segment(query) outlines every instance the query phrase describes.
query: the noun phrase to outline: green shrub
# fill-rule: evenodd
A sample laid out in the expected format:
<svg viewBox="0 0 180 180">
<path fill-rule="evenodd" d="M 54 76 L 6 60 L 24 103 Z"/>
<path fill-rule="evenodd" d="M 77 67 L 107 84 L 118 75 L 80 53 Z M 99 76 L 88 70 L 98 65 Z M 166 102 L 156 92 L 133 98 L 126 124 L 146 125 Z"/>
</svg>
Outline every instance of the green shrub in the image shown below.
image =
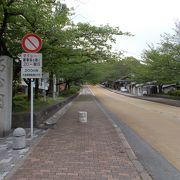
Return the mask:
<svg viewBox="0 0 180 180">
<path fill-rule="evenodd" d="M 47 97 L 45 102 L 43 99 L 43 97 L 38 99 L 39 100 L 34 99 L 34 110 L 37 111 L 44 107 L 46 107 L 52 104 L 54 104 L 60 101 L 66 97 L 70 96 L 76 93 L 80 90 L 80 86 L 70 86 L 72 87 L 68 90 L 61 92 L 60 95 L 61 97 L 56 98 L 56 100 L 53 100 L 53 98 Z M 30 103 L 27 99 L 27 95 L 23 93 L 21 93 L 13 97 L 13 112 L 30 111 Z"/>
<path fill-rule="evenodd" d="M 71 86 L 71 88 L 63 91 L 63 92 L 60 93 L 60 96 L 65 96 L 66 97 L 72 95 L 76 93 L 80 90 L 80 86 Z"/>
<path fill-rule="evenodd" d="M 180 97 L 180 90 L 171 90 L 173 91 L 169 91 L 168 94 L 168 95 L 172 96 L 176 96 Z"/>
<path fill-rule="evenodd" d="M 22 101 L 26 99 L 27 99 L 27 95 L 23 93 L 22 93 L 20 94 L 19 94 L 13 97 L 13 101 Z"/>
<path fill-rule="evenodd" d="M 27 95 L 23 94 L 23 95 L 21 94 L 19 95 L 15 95 L 17 96 L 13 97 L 13 112 L 26 112 L 30 111 L 30 101 L 27 100 Z M 33 103 L 34 101 L 34 111 L 39 111 L 40 109 L 48 106 L 59 102 L 60 101 L 64 99 L 63 97 L 59 97 L 54 100 L 53 98 L 47 97 L 45 102 L 43 98 L 35 99 L 34 99 Z"/>
</svg>

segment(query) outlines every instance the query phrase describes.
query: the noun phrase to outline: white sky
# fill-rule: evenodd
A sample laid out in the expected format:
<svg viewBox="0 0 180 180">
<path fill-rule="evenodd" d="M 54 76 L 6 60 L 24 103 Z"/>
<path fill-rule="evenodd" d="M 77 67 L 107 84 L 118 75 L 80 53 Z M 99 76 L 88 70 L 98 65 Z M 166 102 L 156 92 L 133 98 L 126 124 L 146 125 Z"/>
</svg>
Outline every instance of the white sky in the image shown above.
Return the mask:
<svg viewBox="0 0 180 180">
<path fill-rule="evenodd" d="M 128 52 L 124 55 L 133 56 L 140 59 L 143 49 L 148 49 L 147 44 L 152 44 L 156 45 L 160 40 L 162 34 L 167 33 L 173 33 L 173 29 L 175 26 L 175 22 L 180 19 L 180 0 L 110 0 L 64 0 L 69 7 L 74 7 L 75 14 L 73 17 L 73 22 L 88 22 L 94 25 L 104 25 L 108 24 L 114 27 L 119 27 L 121 31 L 126 31 L 130 32 L 136 36 L 132 37 L 121 37 L 117 39 L 117 44 L 113 47 L 118 50 L 123 50 Z"/>
</svg>

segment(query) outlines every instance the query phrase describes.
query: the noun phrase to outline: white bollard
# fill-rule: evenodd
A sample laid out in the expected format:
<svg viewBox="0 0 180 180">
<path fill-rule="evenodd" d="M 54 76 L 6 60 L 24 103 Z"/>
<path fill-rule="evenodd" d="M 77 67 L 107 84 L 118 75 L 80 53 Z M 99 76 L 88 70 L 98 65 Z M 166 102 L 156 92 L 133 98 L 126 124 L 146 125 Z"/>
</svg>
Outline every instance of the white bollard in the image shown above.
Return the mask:
<svg viewBox="0 0 180 180">
<path fill-rule="evenodd" d="M 13 149 L 16 150 L 25 148 L 26 144 L 26 133 L 24 129 L 22 128 L 16 128 L 13 133 Z"/>
<path fill-rule="evenodd" d="M 83 111 L 79 111 L 79 121 L 82 123 L 87 123 L 87 112 Z"/>
</svg>

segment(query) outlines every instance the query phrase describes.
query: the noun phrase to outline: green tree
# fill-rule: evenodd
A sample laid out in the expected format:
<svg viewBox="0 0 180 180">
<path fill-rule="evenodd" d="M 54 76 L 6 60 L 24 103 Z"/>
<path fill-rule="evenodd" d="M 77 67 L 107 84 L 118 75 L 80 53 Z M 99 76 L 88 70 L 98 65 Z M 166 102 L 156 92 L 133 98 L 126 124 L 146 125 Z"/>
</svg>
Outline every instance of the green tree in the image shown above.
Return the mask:
<svg viewBox="0 0 180 180">
<path fill-rule="evenodd" d="M 45 32 L 48 25 L 53 12 L 52 13 L 52 9 L 55 5 L 55 2 L 51 0 L 23 0 L 19 1 L 13 0 L 2 0 L 1 4 L 0 5 L 0 42 L 1 40 L 0 49 L 0 55 L 8 55 L 12 57 L 17 57 L 18 53 L 22 51 L 20 44 L 22 38 L 26 33 L 33 32 L 41 35 L 41 32 Z"/>
<path fill-rule="evenodd" d="M 78 69 L 83 69 L 85 64 L 89 63 L 88 64 L 106 61 L 110 61 L 115 58 L 115 54 L 111 52 L 111 48 L 110 42 L 115 42 L 114 35 L 129 35 L 129 33 L 124 33 L 119 30 L 119 28 L 113 28 L 107 25 L 98 27 L 85 23 L 86 24 L 80 23 L 76 24 L 71 24 L 65 28 L 57 35 L 56 40 L 55 52 L 50 54 L 54 56 L 48 61 L 46 61 L 46 69 L 52 74 L 56 74 L 62 78 L 64 78 L 66 83 L 70 84 L 75 78 L 77 82 L 77 76 L 81 80 L 86 77 L 87 72 L 89 73 L 89 68 L 88 71 L 80 71 Z M 79 72 L 79 77 L 77 73 L 71 73 L 74 72 Z M 59 38 L 62 34 L 63 38 Z"/>
<path fill-rule="evenodd" d="M 136 76 L 139 72 L 140 67 L 142 66 L 140 62 L 140 61 L 133 57 L 126 57 L 118 61 L 114 62 L 113 67 L 110 74 L 109 79 L 114 80 L 125 78 L 130 80 L 134 80 Z"/>
<path fill-rule="evenodd" d="M 115 57 L 117 55 L 111 52 L 112 43 L 115 43 L 115 35 L 130 35 L 128 32 L 124 33 L 117 28 L 113 28 L 108 25 L 98 27 L 85 23 L 81 23 L 75 24 L 69 20 L 70 14 L 71 13 L 65 4 L 51 0 L 23 0 L 19 1 L 11 0 L 2 0 L 0 4 L 0 55 L 8 55 L 16 59 L 22 51 L 20 43 L 23 36 L 28 33 L 31 32 L 38 34 L 43 40 L 43 47 L 41 51 L 43 54 L 43 70 L 49 72 L 51 77 L 55 74 L 59 77 L 64 78 L 69 83 L 73 81 L 81 80 L 87 76 L 85 75 L 90 73 L 90 68 L 83 69 L 88 64 L 97 62 L 112 61 Z M 20 63 L 14 61 L 15 65 L 14 74 L 17 80 L 20 70 Z M 30 90 L 30 81 L 27 79 L 26 81 Z M 38 91 L 38 85 L 36 80 L 36 88 Z"/>
<path fill-rule="evenodd" d="M 108 79 L 109 79 L 109 77 L 113 68 L 114 67 L 112 61 L 111 64 L 108 60 L 108 62 L 104 62 L 94 63 L 88 64 L 88 68 L 89 72 L 85 78 L 86 81 L 93 84 L 97 84 L 105 81 Z"/>
<path fill-rule="evenodd" d="M 180 81 L 180 35 L 179 37 L 180 32 L 180 28 L 179 23 L 176 27 L 175 31 L 176 33 L 172 35 L 166 34 L 163 37 L 162 41 L 159 46 L 160 47 L 155 48 L 151 46 L 149 46 L 150 49 L 145 51 L 144 54 L 144 62 L 147 66 L 149 77 L 152 80 L 156 80 L 159 84 L 168 83 L 176 83 Z"/>
<path fill-rule="evenodd" d="M 160 91 L 161 93 L 161 88 L 163 84 L 168 83 L 179 83 L 180 81 L 180 22 L 176 23 L 175 33 L 173 35 L 167 34 L 164 35 L 163 38 L 158 47 L 149 46 L 149 49 L 144 51 L 143 56 L 143 61 L 145 65 L 145 73 L 141 75 L 148 81 L 156 81 L 159 86 Z"/>
</svg>

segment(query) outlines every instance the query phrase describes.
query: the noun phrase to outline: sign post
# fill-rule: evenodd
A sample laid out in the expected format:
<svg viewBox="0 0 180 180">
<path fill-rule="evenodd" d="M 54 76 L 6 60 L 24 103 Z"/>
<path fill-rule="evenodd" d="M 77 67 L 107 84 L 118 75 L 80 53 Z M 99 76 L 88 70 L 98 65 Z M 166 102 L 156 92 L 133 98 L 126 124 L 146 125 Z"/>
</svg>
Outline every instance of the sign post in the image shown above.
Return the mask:
<svg viewBox="0 0 180 180">
<path fill-rule="evenodd" d="M 22 53 L 21 56 L 21 78 L 30 78 L 31 80 L 31 113 L 30 117 L 31 123 L 31 139 L 33 139 L 33 113 L 33 101 L 34 97 L 33 88 L 34 83 L 33 79 L 38 78 L 42 78 L 42 54 L 40 53 L 36 53 L 41 49 L 42 45 L 42 41 L 40 37 L 38 35 L 30 33 L 30 34 L 25 35 L 22 40 L 22 48 L 28 53 Z"/>
<path fill-rule="evenodd" d="M 33 92 L 33 88 L 34 82 L 33 84 L 33 79 L 31 79 L 31 139 L 33 139 L 33 98 L 34 94 Z"/>
</svg>

